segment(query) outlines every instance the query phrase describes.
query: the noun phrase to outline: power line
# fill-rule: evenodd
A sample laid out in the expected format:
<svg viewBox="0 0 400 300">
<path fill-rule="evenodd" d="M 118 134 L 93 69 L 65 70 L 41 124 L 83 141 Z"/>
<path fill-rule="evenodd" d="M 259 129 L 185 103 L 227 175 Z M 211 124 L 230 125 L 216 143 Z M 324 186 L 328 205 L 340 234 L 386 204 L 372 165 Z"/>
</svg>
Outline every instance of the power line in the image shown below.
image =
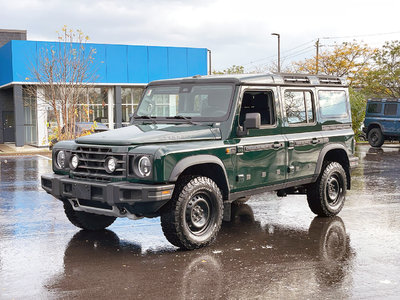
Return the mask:
<svg viewBox="0 0 400 300">
<path fill-rule="evenodd" d="M 313 39 L 313 40 L 307 42 L 293 48 L 283 51 L 283 53 L 291 52 L 291 51 L 301 47 L 315 41 L 317 39 Z"/>
<path fill-rule="evenodd" d="M 310 51 L 308 50 L 315 47 L 315 45 L 313 45 L 308 47 L 307 47 L 296 52 L 288 55 L 282 58 L 285 59 L 292 57 L 295 57 L 304 53 L 306 53 Z"/>
<path fill-rule="evenodd" d="M 284 54 L 288 53 L 292 51 L 302 47 L 310 43 L 315 41 L 317 39 L 313 39 L 313 40 L 301 44 L 287 50 L 282 51 L 281 53 Z M 245 66 L 259 62 L 260 62 L 273 58 L 277 56 L 277 54 L 276 54 L 255 60 L 245 64 L 242 66 Z M 304 50 L 299 50 L 301 51 L 305 50 L 303 49 Z"/>
<path fill-rule="evenodd" d="M 394 32 L 379 33 L 369 34 L 359 35 L 345 36 L 327 37 L 321 37 L 321 39 L 338 39 L 349 38 L 366 37 L 376 36 L 385 35 L 397 34 L 400 33 L 400 31 L 398 31 Z"/>
</svg>

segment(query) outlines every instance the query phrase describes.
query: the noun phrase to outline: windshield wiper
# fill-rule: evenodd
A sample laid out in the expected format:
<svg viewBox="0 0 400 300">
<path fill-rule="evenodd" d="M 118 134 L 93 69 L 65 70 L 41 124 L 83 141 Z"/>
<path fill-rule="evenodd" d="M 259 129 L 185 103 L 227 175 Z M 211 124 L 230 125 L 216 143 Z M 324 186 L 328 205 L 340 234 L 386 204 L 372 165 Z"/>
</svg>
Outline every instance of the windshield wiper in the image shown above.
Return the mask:
<svg viewBox="0 0 400 300">
<path fill-rule="evenodd" d="M 140 115 L 142 116 L 137 116 L 133 118 L 136 119 L 143 119 L 150 120 L 152 124 L 155 124 L 156 122 L 156 117 L 152 116 L 144 115 Z"/>
<path fill-rule="evenodd" d="M 134 117 L 136 119 L 154 119 L 155 117 L 150 116 L 146 115 L 143 115 Z"/>
<path fill-rule="evenodd" d="M 168 119 L 179 119 L 183 120 L 188 121 L 188 123 L 196 125 L 198 123 L 193 122 L 191 119 L 191 117 L 187 117 L 182 115 L 174 115 L 176 116 L 166 117 Z"/>
</svg>

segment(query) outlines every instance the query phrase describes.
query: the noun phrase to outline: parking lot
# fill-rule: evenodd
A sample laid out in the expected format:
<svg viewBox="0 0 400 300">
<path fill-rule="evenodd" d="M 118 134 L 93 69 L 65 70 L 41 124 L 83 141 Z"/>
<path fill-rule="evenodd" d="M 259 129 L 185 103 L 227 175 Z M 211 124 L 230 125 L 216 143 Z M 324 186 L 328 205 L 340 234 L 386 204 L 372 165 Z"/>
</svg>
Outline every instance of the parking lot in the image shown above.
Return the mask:
<svg viewBox="0 0 400 300">
<path fill-rule="evenodd" d="M 209 247 L 193 251 L 180 251 L 167 242 L 162 233 L 159 218 L 134 221 L 119 218 L 107 231 L 97 232 L 80 231 L 70 223 L 64 215 L 62 203 L 44 192 L 40 186 L 40 175 L 51 172 L 51 161 L 46 156 L 0 157 L 0 299 L 53 298 L 102 298 L 121 297 L 155 299 L 257 299 L 274 298 L 299 299 L 322 298 L 334 299 L 397 298 L 400 291 L 400 180 L 399 172 L 400 147 L 397 143 L 384 145 L 381 150 L 360 144 L 357 149 L 360 164 L 352 173 L 352 189 L 348 194 L 344 209 L 336 218 L 316 218 L 309 209 L 304 195 L 292 195 L 282 198 L 270 193 L 253 196 L 246 204 L 233 207 L 233 221 L 224 224 L 216 242 Z"/>
</svg>

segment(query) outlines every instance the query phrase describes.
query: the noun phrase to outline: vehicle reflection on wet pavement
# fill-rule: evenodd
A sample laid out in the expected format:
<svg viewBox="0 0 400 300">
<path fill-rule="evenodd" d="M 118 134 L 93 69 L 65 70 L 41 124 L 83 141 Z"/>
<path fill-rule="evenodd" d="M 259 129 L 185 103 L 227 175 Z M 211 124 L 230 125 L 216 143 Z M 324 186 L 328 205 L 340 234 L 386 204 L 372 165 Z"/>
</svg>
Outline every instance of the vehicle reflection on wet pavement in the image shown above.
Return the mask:
<svg viewBox="0 0 400 300">
<path fill-rule="evenodd" d="M 397 298 L 400 291 L 400 199 L 398 167 L 400 160 L 400 145 L 391 144 L 379 149 L 372 149 L 368 146 L 358 146 L 360 165 L 353 172 L 352 190 L 348 194 L 344 208 L 337 218 L 317 218 L 310 212 L 304 195 L 290 195 L 282 199 L 271 193 L 254 196 L 245 204 L 234 206 L 232 210 L 233 221 L 224 223 L 215 243 L 203 249 L 192 251 L 182 251 L 169 244 L 162 234 L 159 218 L 134 221 L 119 219 L 107 230 L 99 232 L 80 231 L 67 221 L 60 203 L 40 189 L 40 175 L 51 171 L 51 162 L 44 157 L 0 157 L 0 299 L 39 298 L 86 298 L 207 299 L 322 298 L 326 299 L 361 298 Z"/>
</svg>

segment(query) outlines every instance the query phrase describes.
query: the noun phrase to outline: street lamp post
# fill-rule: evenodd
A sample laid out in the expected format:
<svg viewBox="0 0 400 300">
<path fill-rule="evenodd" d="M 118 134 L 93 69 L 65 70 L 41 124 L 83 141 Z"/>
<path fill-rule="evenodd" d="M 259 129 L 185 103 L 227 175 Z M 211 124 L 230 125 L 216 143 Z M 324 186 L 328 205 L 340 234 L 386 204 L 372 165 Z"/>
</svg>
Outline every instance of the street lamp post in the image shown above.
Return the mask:
<svg viewBox="0 0 400 300">
<path fill-rule="evenodd" d="M 273 35 L 277 36 L 278 40 L 278 73 L 280 73 L 280 34 L 276 33 L 271 33 L 271 35 Z"/>
</svg>

